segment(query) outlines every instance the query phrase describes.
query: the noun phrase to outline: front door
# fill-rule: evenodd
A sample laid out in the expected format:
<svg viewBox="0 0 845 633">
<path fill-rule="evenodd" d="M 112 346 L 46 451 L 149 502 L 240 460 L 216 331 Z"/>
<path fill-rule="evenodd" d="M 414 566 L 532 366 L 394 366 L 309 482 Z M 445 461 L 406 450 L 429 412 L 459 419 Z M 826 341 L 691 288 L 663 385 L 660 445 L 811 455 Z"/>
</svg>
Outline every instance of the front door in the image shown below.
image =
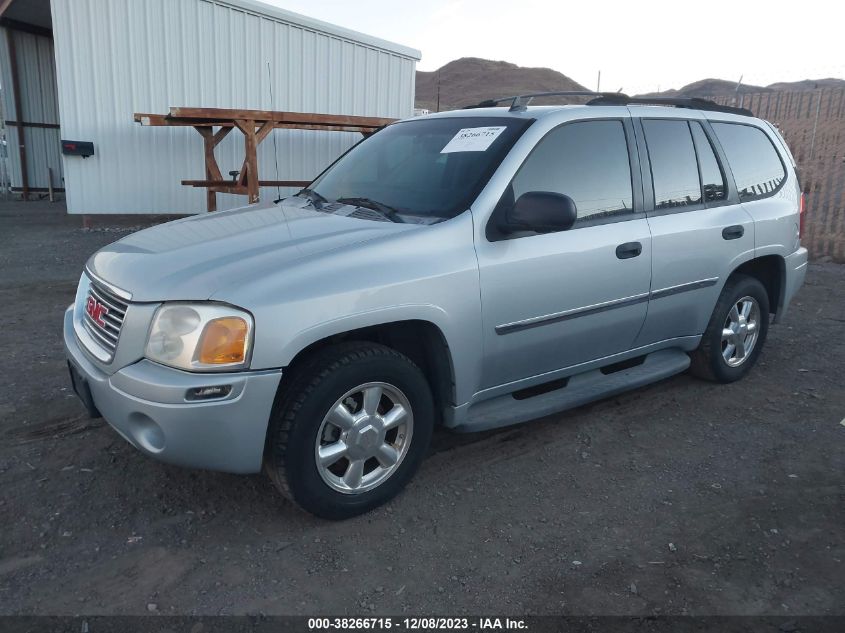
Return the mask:
<svg viewBox="0 0 845 633">
<path fill-rule="evenodd" d="M 651 239 L 647 222 L 639 208 L 641 201 L 632 182 L 633 132 L 628 119 L 599 119 L 566 123 L 552 130 L 539 142 L 518 171 L 490 220 L 492 227 L 476 246 L 479 262 L 485 350 L 482 389 L 501 386 L 628 350 L 637 336 L 646 316 L 651 270 Z M 531 191 L 549 191 L 569 195 L 579 210 L 575 225 L 567 231 L 543 234 L 529 232 L 504 234 L 494 229 L 498 218 L 521 194 Z M 639 186 L 638 173 L 633 178 Z"/>
</svg>

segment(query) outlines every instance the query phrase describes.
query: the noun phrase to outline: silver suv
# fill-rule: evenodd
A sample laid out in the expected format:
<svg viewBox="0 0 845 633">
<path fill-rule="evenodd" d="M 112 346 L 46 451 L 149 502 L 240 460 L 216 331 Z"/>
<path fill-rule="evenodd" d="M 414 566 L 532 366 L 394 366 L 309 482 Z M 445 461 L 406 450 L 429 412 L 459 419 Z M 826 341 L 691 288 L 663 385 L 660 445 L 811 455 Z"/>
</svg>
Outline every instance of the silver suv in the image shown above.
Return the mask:
<svg viewBox="0 0 845 633">
<path fill-rule="evenodd" d="M 317 516 L 342 519 L 374 508 L 399 492 L 422 462 L 435 426 L 474 432 L 519 423 L 650 383 L 687 370 L 712 381 L 732 382 L 747 374 L 761 353 L 771 320 L 780 321 L 805 276 L 808 252 L 799 245 L 803 203 L 792 156 L 775 127 L 749 113 L 699 100 L 673 100 L 658 106 L 606 94 L 585 105 L 526 107 L 520 97 L 508 106 L 466 109 L 396 122 L 357 144 L 297 195 L 278 202 L 179 220 L 135 233 L 95 253 L 86 264 L 75 302 L 65 314 L 64 337 L 73 385 L 92 415 L 101 415 L 130 443 L 148 456 L 185 466 L 243 473 L 266 471 L 283 493 Z"/>
</svg>

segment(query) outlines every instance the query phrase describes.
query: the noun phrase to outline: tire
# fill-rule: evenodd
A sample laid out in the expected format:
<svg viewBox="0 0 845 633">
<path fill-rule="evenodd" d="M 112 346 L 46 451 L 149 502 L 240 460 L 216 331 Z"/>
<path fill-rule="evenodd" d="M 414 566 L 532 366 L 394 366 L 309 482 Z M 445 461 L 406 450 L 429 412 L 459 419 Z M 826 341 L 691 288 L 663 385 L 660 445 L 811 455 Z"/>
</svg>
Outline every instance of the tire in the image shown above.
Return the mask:
<svg viewBox="0 0 845 633">
<path fill-rule="evenodd" d="M 428 449 L 435 420 L 435 411 L 431 390 L 421 370 L 407 357 L 388 347 L 368 342 L 350 342 L 323 348 L 303 360 L 284 378 L 271 415 L 265 452 L 265 470 L 280 491 L 307 511 L 322 518 L 338 520 L 362 514 L 388 501 L 401 491 L 416 471 Z"/>
<path fill-rule="evenodd" d="M 740 379 L 748 373 L 757 361 L 766 340 L 769 324 L 769 300 L 767 291 L 758 279 L 742 274 L 735 274 L 729 278 L 720 295 L 698 349 L 691 354 L 691 373 L 698 377 L 721 383 L 729 383 Z M 742 320 L 736 319 L 746 305 L 750 305 L 749 314 L 745 322 L 746 329 L 742 329 Z M 751 340 L 751 322 L 755 323 L 754 332 L 757 336 Z M 727 334 L 729 330 L 734 331 L 732 335 Z M 745 351 L 741 356 L 740 349 Z"/>
</svg>

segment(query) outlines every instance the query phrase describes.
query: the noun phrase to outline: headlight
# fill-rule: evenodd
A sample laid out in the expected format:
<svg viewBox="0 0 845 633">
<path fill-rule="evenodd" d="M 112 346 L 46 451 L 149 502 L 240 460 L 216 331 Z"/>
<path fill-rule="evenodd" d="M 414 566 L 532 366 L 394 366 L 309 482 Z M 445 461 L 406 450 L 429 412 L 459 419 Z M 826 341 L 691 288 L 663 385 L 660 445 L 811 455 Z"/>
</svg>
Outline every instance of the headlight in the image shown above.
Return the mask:
<svg viewBox="0 0 845 633">
<path fill-rule="evenodd" d="M 145 356 L 149 359 L 172 367 L 192 371 L 215 371 L 247 368 L 249 364 L 253 332 L 253 320 L 250 314 L 242 310 L 226 305 L 207 303 L 165 303 L 156 311 L 145 349 Z"/>
</svg>

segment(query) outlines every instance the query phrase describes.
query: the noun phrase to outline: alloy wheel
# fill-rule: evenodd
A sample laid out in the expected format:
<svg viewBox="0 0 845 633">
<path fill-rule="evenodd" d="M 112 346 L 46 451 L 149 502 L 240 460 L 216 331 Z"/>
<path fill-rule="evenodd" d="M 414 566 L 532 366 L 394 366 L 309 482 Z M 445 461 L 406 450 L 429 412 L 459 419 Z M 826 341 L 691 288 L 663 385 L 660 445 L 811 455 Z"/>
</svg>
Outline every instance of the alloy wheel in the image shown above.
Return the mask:
<svg viewBox="0 0 845 633">
<path fill-rule="evenodd" d="M 723 326 L 721 341 L 722 355 L 728 366 L 737 367 L 743 364 L 751 354 L 758 340 L 760 324 L 761 312 L 757 300 L 750 296 L 743 296 L 731 307 Z"/>
<path fill-rule="evenodd" d="M 336 401 L 325 416 L 317 433 L 315 455 L 317 469 L 324 482 L 336 491 L 347 494 L 358 494 L 374 489 L 395 473 L 408 451 L 413 434 L 413 413 L 407 397 L 395 386 L 382 382 L 371 382 L 353 388 Z"/>
</svg>

